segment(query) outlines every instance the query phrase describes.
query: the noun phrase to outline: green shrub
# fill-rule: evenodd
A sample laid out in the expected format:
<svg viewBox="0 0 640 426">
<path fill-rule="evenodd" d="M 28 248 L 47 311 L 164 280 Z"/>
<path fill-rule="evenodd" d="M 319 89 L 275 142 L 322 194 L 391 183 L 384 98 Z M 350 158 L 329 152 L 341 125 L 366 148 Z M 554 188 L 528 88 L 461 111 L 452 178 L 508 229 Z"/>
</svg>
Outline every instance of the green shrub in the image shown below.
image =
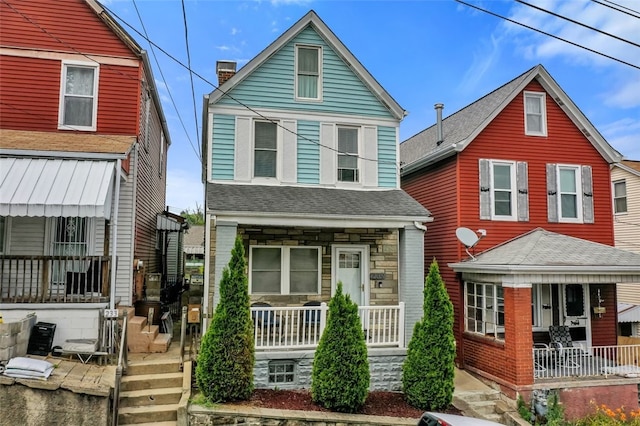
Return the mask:
<svg viewBox="0 0 640 426">
<path fill-rule="evenodd" d="M 357 305 L 351 301 L 350 296 L 342 294 L 342 283 L 339 281 L 335 295 L 330 300 L 327 324 L 316 350 L 312 370 L 312 379 L 311 392 L 313 401 L 333 411 L 349 413 L 357 412 L 363 405 L 367 397 L 370 379 L 367 349 L 358 311 Z"/>
<path fill-rule="evenodd" d="M 249 399 L 253 390 L 254 344 L 248 292 L 248 282 L 246 274 L 246 264 L 242 240 L 239 235 L 236 239 L 229 264 L 224 270 L 220 285 L 220 301 L 216 308 L 210 325 L 203 337 L 196 367 L 196 383 L 206 399 L 212 402 L 222 402 Z"/>
<path fill-rule="evenodd" d="M 439 410 L 447 408 L 452 402 L 454 387 L 454 374 L 455 342 L 453 332 L 453 307 L 446 290 L 445 285 L 440 275 L 438 265 L 435 258 L 431 264 L 424 288 L 424 318 L 415 324 L 413 334 L 407 349 L 407 354 L 403 367 L 402 381 L 405 398 L 412 406 L 425 410 Z"/>
</svg>

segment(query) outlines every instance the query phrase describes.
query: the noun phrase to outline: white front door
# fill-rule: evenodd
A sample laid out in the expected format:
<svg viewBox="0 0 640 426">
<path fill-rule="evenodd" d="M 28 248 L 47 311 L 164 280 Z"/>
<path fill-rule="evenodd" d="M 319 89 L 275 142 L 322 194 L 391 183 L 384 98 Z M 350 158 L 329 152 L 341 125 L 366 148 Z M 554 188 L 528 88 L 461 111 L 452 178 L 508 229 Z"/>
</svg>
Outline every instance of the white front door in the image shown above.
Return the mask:
<svg viewBox="0 0 640 426">
<path fill-rule="evenodd" d="M 350 295 L 351 300 L 359 306 L 363 306 L 367 304 L 367 279 L 368 252 L 366 246 L 333 246 L 333 267 L 332 292 L 334 294 L 337 282 L 342 282 L 343 286 L 343 292 Z"/>
<path fill-rule="evenodd" d="M 563 291 L 560 293 L 562 305 L 563 324 L 579 332 L 580 337 L 573 339 L 585 345 L 589 345 L 591 340 L 590 335 L 589 308 L 590 304 L 589 297 L 588 288 L 586 284 L 565 284 L 560 286 Z"/>
</svg>

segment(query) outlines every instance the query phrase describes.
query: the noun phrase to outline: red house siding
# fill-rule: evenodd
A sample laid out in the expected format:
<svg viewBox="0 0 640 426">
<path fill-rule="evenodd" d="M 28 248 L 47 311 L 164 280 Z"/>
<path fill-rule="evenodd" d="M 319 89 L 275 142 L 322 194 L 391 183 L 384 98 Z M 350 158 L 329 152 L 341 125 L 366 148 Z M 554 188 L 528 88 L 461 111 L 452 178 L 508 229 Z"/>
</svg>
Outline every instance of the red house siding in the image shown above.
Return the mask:
<svg viewBox="0 0 640 426">
<path fill-rule="evenodd" d="M 108 134 L 137 134 L 138 124 L 138 101 L 141 84 L 139 78 L 139 68 L 108 65 L 100 67 L 99 73 L 100 77 L 98 100 L 98 132 Z"/>
</svg>

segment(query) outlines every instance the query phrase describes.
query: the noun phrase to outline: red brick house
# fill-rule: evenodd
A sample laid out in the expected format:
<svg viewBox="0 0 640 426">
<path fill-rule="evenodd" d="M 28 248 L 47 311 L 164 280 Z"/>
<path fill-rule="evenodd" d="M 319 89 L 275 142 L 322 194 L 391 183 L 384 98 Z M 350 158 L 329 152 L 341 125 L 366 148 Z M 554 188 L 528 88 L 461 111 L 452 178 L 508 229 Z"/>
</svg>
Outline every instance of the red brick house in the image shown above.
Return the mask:
<svg viewBox="0 0 640 426">
<path fill-rule="evenodd" d="M 568 389 L 568 377 L 588 377 L 601 385 L 611 385 L 611 366 L 628 362 L 619 358 L 623 350 L 616 347 L 616 283 L 631 282 L 640 275 L 640 256 L 614 248 L 610 167 L 622 158 L 606 141 L 542 66 L 538 65 L 475 102 L 442 120 L 442 105 L 436 105 L 438 119 L 435 124 L 400 144 L 402 188 L 432 211 L 434 220 L 425 236 L 425 265 L 436 257 L 454 307 L 458 365 L 496 383 L 510 397 L 539 388 Z M 559 353 L 549 336 L 549 326 L 568 326 L 573 342 L 582 344 L 585 356 L 570 369 L 553 364 Z M 619 387 L 599 397 L 598 402 L 637 407 L 637 379 L 625 379 Z M 561 394 L 564 400 L 586 397 L 591 391 L 579 392 L 580 384 L 573 383 L 577 388 Z M 456 229 L 467 228 L 467 247 L 456 238 Z M 566 404 L 577 409 L 587 405 Z"/>
<path fill-rule="evenodd" d="M 136 296 L 133 286 L 134 267 L 143 264 L 147 273 L 161 272 L 157 233 L 174 227 L 163 213 L 165 208 L 167 154 L 170 138 L 149 62 L 144 50 L 94 0 L 28 1 L 7 0 L 0 4 L 0 264 L 0 308 L 6 322 L 35 310 L 39 321 L 55 323 L 57 327 L 53 344 L 58 345 L 70 338 L 89 338 L 98 336 L 100 311 L 118 306 L 133 306 Z"/>
</svg>

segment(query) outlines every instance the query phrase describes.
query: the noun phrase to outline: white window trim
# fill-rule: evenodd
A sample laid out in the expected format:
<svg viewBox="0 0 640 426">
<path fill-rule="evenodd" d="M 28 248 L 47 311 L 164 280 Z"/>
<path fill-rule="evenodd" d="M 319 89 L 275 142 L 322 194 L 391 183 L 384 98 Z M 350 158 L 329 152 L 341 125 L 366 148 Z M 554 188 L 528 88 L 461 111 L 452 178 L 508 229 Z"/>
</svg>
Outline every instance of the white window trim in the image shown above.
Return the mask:
<svg viewBox="0 0 640 426">
<path fill-rule="evenodd" d="M 363 162 L 362 157 L 363 149 L 363 137 L 364 129 L 362 126 L 343 124 L 338 124 L 334 127 L 335 137 L 335 145 L 336 149 L 335 156 L 335 180 L 337 186 L 352 187 L 359 187 L 363 186 L 364 179 L 363 172 Z M 358 131 L 357 140 L 358 152 L 356 157 L 357 161 L 357 166 L 358 180 L 352 182 L 348 181 L 340 181 L 338 172 L 339 166 L 339 156 L 341 152 L 339 148 L 339 129 L 344 128 L 354 129 Z"/>
<path fill-rule="evenodd" d="M 547 123 L 546 100 L 546 93 L 542 92 L 533 92 L 525 91 L 524 94 L 523 100 L 525 135 L 534 136 L 547 136 Z M 527 108 L 527 98 L 536 98 L 540 101 L 541 109 L 541 123 L 542 131 L 536 131 L 528 129 L 527 122 L 527 117 L 528 113 Z"/>
<path fill-rule="evenodd" d="M 294 246 L 272 245 L 250 245 L 249 250 L 249 263 L 248 267 L 249 277 L 249 294 L 268 295 L 314 295 L 321 294 L 322 276 L 322 246 Z M 253 248 L 263 248 L 281 249 L 281 278 L 280 293 L 269 293 L 253 292 L 253 269 L 252 265 L 253 261 Z M 318 254 L 318 285 L 315 293 L 292 293 L 290 289 L 290 255 L 291 251 L 296 249 L 316 249 Z"/>
<path fill-rule="evenodd" d="M 96 131 L 97 127 L 98 96 L 99 76 L 99 64 L 92 62 L 70 61 L 61 61 L 61 72 L 60 87 L 59 104 L 58 129 L 63 130 Z M 64 104 L 65 96 L 66 76 L 68 67 L 80 67 L 91 68 L 95 70 L 94 79 L 94 84 L 92 120 L 92 126 L 74 126 L 64 124 Z"/>
<path fill-rule="evenodd" d="M 323 93 L 322 89 L 323 85 L 323 50 L 321 46 L 302 44 L 295 44 L 294 65 L 294 98 L 296 101 L 313 102 L 323 102 Z M 318 86 L 317 90 L 318 96 L 317 98 L 298 97 L 298 50 L 301 48 L 316 49 L 318 52 Z"/>
<path fill-rule="evenodd" d="M 518 221 L 517 213 L 518 211 L 517 200 L 517 192 L 516 169 L 516 161 L 496 160 L 490 160 L 490 165 L 489 169 L 490 177 L 490 191 L 491 213 L 491 220 L 502 221 Z M 510 166 L 511 197 L 511 215 L 497 215 L 495 212 L 495 196 L 494 165 L 506 165 Z"/>
<path fill-rule="evenodd" d="M 583 203 L 582 199 L 583 195 L 582 182 L 582 168 L 580 165 L 564 164 L 556 164 L 557 188 L 556 198 L 557 196 L 558 222 L 563 223 L 583 223 Z M 566 218 L 562 216 L 561 182 L 560 169 L 573 169 L 574 171 L 576 190 L 576 208 L 577 218 Z"/>
<path fill-rule="evenodd" d="M 493 286 L 493 296 L 492 306 L 499 306 L 497 299 L 498 299 L 498 294 L 497 290 L 500 286 L 498 284 L 486 283 L 465 282 L 464 289 L 464 331 L 470 334 L 487 337 L 492 337 L 486 330 L 486 325 L 488 322 L 484 317 L 481 321 L 482 325 L 482 331 L 479 332 L 474 330 L 473 331 L 468 329 L 468 285 L 473 284 L 476 286 Z M 498 325 L 498 309 L 493 310 L 495 317 L 493 320 L 495 327 L 492 334 L 494 339 L 500 341 L 504 341 L 504 337 L 500 337 L 500 334 L 504 334 L 505 330 L 505 325 Z M 487 312 L 487 300 L 486 291 L 484 289 L 483 291 L 482 299 L 483 303 L 482 309 L 483 315 Z M 504 293 L 502 299 L 503 305 L 503 316 L 504 314 Z M 476 307 L 475 309 L 481 309 Z"/>
<path fill-rule="evenodd" d="M 11 225 L 11 216 L 5 216 L 1 218 L 5 219 L 4 220 L 4 235 L 0 235 L 4 244 L 0 244 L 0 254 L 6 254 L 10 253 L 10 239 L 11 231 L 10 233 Z"/>
<path fill-rule="evenodd" d="M 283 151 L 283 127 L 280 120 L 270 119 L 256 119 L 251 121 L 251 159 L 250 170 L 252 182 L 263 183 L 279 183 L 282 179 Z M 258 122 L 275 123 L 276 127 L 276 156 L 275 177 L 269 177 L 255 176 L 255 154 L 256 150 L 255 145 L 255 123 Z"/>
<path fill-rule="evenodd" d="M 159 168 L 158 173 L 159 177 L 163 177 L 164 167 L 164 163 L 165 141 L 165 136 L 163 131 L 161 131 L 160 146 L 159 151 Z"/>
<path fill-rule="evenodd" d="M 614 215 L 624 215 L 628 214 L 628 196 L 626 187 L 626 179 L 620 179 L 613 182 L 612 186 L 613 208 Z M 616 205 L 615 201 L 622 198 L 626 198 L 626 203 L 627 209 L 626 211 L 618 212 L 616 210 Z M 616 197 L 615 192 L 615 188 L 617 184 L 624 184 L 625 186 L 625 192 L 624 197 Z"/>
</svg>

